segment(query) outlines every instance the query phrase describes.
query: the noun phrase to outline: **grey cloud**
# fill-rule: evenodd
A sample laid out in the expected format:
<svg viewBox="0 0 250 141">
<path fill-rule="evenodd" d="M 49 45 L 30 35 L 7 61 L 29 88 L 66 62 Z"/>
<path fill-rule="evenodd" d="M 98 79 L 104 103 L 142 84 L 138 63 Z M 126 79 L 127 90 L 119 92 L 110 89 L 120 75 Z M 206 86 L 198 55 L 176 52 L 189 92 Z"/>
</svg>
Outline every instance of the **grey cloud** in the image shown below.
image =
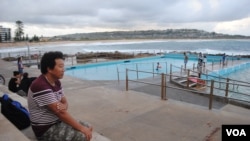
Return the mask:
<svg viewBox="0 0 250 141">
<path fill-rule="evenodd" d="M 147 22 L 155 22 L 159 21 L 170 22 L 187 22 L 210 21 L 232 20 L 241 18 L 249 15 L 250 13 L 247 7 L 250 5 L 250 1 L 246 0 L 236 1 L 220 0 L 218 9 L 212 9 L 210 4 L 209 4 L 208 0 L 201 0 L 200 3 L 202 7 L 200 11 L 194 11 L 193 7 L 188 7 L 191 1 L 181 0 L 153 0 L 111 0 L 107 1 L 97 0 L 63 0 L 52 0 L 54 1 L 46 0 L 35 0 L 37 1 L 29 0 L 22 1 L 20 0 L 1 0 L 0 21 L 11 21 L 20 19 L 29 22 L 38 23 L 42 21 L 38 19 L 44 19 L 44 22 L 50 22 L 45 20 L 47 17 L 58 17 L 54 19 L 55 20 L 48 18 L 53 24 L 53 21 L 58 20 L 56 23 L 61 22 L 62 24 L 67 20 L 61 20 L 64 18 L 68 19 L 71 15 L 72 20 L 77 22 L 78 21 L 77 17 L 80 16 L 84 18 L 90 19 L 90 17 L 101 18 L 99 19 L 108 22 L 122 22 L 132 20 L 139 20 Z"/>
<path fill-rule="evenodd" d="M 13 22 L 20 20 L 27 24 L 61 25 L 76 26 L 85 26 L 117 28 L 131 28 L 141 26 L 149 26 L 158 25 L 162 26 L 176 23 L 180 24 L 185 23 L 212 22 L 236 20 L 249 17 L 250 13 L 249 7 L 250 1 L 248 0 L 235 1 L 223 0 L 199 0 L 195 1 L 191 0 L 1 0 L 0 9 L 0 22 Z"/>
</svg>

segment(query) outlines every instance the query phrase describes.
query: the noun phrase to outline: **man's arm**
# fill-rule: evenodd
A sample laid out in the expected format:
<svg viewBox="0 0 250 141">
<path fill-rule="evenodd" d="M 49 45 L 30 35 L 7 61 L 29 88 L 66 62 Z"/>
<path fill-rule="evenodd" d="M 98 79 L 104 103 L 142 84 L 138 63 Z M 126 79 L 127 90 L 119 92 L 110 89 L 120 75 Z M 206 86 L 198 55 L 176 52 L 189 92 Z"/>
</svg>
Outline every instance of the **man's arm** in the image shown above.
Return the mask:
<svg viewBox="0 0 250 141">
<path fill-rule="evenodd" d="M 49 105 L 48 106 L 48 107 L 51 111 L 57 115 L 60 120 L 71 126 L 77 130 L 83 133 L 86 137 L 88 141 L 92 138 L 92 127 L 88 128 L 82 125 L 78 122 L 68 113 L 66 109 L 68 108 L 60 108 L 62 104 L 63 105 L 65 106 L 66 103 L 67 106 L 67 102 L 66 98 L 64 96 L 64 100 L 61 102 L 57 102 L 53 103 Z M 64 105 L 62 102 L 66 102 Z M 59 104 L 59 109 L 58 107 Z"/>
<path fill-rule="evenodd" d="M 57 109 L 66 110 L 68 109 L 68 103 L 65 96 L 63 97 L 62 97 L 61 101 L 57 103 Z"/>
</svg>

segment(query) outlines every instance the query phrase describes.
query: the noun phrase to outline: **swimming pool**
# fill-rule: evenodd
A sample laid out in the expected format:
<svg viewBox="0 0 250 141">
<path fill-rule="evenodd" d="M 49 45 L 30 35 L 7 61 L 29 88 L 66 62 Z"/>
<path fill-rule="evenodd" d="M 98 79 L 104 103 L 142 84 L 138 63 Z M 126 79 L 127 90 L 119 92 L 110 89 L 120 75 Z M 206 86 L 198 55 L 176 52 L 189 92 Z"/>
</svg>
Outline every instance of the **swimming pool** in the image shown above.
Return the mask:
<svg viewBox="0 0 250 141">
<path fill-rule="evenodd" d="M 169 73 L 170 68 L 170 64 L 181 67 L 184 63 L 182 54 L 177 54 L 173 56 L 164 55 L 162 56 L 157 56 L 142 58 L 123 60 L 115 61 L 111 61 L 102 63 L 98 63 L 88 64 L 70 67 L 66 68 L 65 74 L 74 77 L 86 80 L 125 80 L 126 76 L 126 68 L 128 69 L 144 71 L 152 72 L 157 73 Z M 152 77 L 152 74 L 143 73 L 139 74 L 139 76 L 134 72 L 129 72 L 129 79 L 134 79 L 141 78 Z M 187 68 L 192 68 L 194 63 L 197 63 L 197 59 L 195 58 L 190 58 L 187 65 Z M 156 66 L 157 62 L 159 62 L 161 66 L 161 67 L 158 72 L 157 70 L 156 72 Z"/>
<path fill-rule="evenodd" d="M 156 56 L 142 58 L 113 61 L 104 62 L 100 63 L 96 63 L 80 65 L 72 66 L 66 68 L 65 74 L 74 77 L 86 80 L 125 80 L 126 76 L 126 69 L 136 70 L 157 73 L 155 74 L 165 73 L 169 73 L 170 71 L 170 66 L 171 64 L 175 66 L 180 67 L 179 68 L 174 67 L 173 66 L 172 71 L 180 71 L 180 68 L 182 66 L 184 65 L 184 55 L 179 53 L 168 53 L 168 54 Z M 140 79 L 150 77 L 154 76 L 153 75 L 152 73 L 141 73 L 137 74 L 136 72 L 129 71 L 129 79 Z M 213 72 L 215 74 L 223 75 L 228 74 L 230 74 L 230 72 L 234 72 L 244 67 L 244 65 L 240 65 L 233 68 L 224 69 Z M 188 68 L 192 69 L 194 64 L 197 64 L 197 56 L 192 54 L 188 54 L 189 58 L 188 62 L 187 67 Z M 209 56 L 208 54 L 207 59 L 207 63 L 215 62 L 219 62 L 221 58 L 221 56 L 214 56 L 216 55 Z M 159 62 L 161 66 L 160 70 L 156 72 L 156 68 L 157 62 Z M 228 58 L 230 60 L 235 58 Z"/>
<path fill-rule="evenodd" d="M 208 80 L 212 80 L 211 79 L 215 80 L 214 87 L 217 89 L 214 89 L 214 94 L 215 92 L 217 96 L 218 95 L 225 97 L 226 93 L 225 89 L 228 87 L 228 97 L 234 99 L 245 101 L 250 101 L 250 93 L 249 95 L 250 87 L 250 82 L 249 84 L 250 76 L 249 77 L 250 69 L 250 63 L 248 62 L 226 68 L 218 70 L 216 70 L 213 72 L 209 73 L 210 76 L 206 77 L 206 75 L 203 75 L 202 78 Z M 226 83 L 227 85 L 227 79 L 225 78 L 229 78 L 228 85 L 227 87 Z M 210 86 L 210 81 L 207 81 L 209 84 Z M 216 77 L 211 77 L 214 76 Z"/>
<path fill-rule="evenodd" d="M 250 67 L 250 63 L 249 62 L 245 62 L 247 63 L 244 63 L 230 67 L 219 69 L 221 70 L 215 70 L 212 72 L 208 73 L 208 75 L 220 77 L 222 76 L 223 77 L 227 77 L 231 79 L 244 81 L 247 82 L 250 80 L 245 77 L 249 75 L 243 75 L 244 71 L 248 71 Z M 202 75 L 202 79 L 206 79 L 209 80 L 215 78 L 213 77 L 209 77 L 209 76 L 207 77 L 206 75 Z"/>
</svg>

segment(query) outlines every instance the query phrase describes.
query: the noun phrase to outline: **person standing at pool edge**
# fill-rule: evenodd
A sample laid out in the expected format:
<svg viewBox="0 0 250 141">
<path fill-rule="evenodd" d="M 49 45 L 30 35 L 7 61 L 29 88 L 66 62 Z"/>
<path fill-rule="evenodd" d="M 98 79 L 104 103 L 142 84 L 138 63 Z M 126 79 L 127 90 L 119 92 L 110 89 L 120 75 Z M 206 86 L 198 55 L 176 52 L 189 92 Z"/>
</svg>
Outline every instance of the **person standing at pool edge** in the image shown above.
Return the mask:
<svg viewBox="0 0 250 141">
<path fill-rule="evenodd" d="M 20 80 L 23 74 L 23 67 L 24 69 L 22 61 L 22 57 L 18 57 L 17 64 L 18 69 L 20 76 Z"/>
<path fill-rule="evenodd" d="M 198 75 L 199 79 L 201 77 L 203 62 L 203 56 L 201 52 L 198 54 L 198 62 L 197 67 Z"/>
<path fill-rule="evenodd" d="M 86 123 L 79 122 L 73 118 L 67 110 L 68 106 L 67 100 L 63 92 L 60 80 L 58 79 L 62 79 L 64 74 L 64 60 L 62 52 L 48 52 L 43 55 L 41 62 L 41 75 L 37 79 L 33 81 L 28 92 L 28 107 L 30 114 L 32 129 L 36 136 L 38 140 L 55 141 L 69 140 L 80 141 L 86 140 L 89 141 L 92 137 L 92 127 Z"/>
<path fill-rule="evenodd" d="M 222 61 L 224 67 L 225 64 L 226 54 L 224 53 L 222 57 Z"/>
<path fill-rule="evenodd" d="M 184 53 L 184 68 L 186 71 L 186 66 L 188 61 L 188 57 L 185 51 Z"/>
<path fill-rule="evenodd" d="M 206 68 L 207 58 L 207 56 L 205 54 L 203 57 L 203 67 Z"/>
</svg>

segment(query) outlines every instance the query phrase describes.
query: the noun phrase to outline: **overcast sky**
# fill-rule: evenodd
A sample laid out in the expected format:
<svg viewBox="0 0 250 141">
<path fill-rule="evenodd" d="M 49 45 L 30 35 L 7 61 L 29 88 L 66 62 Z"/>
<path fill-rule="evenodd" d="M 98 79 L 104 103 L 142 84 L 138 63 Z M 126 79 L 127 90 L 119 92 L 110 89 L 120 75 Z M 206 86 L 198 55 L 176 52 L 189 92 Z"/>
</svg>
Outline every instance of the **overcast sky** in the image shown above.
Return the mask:
<svg viewBox="0 0 250 141">
<path fill-rule="evenodd" d="M 250 0 L 0 0 L 0 25 L 1 25 L 7 28 L 12 28 L 13 33 L 16 28 L 14 23 L 18 20 L 22 21 L 24 25 L 24 32 L 30 37 L 35 35 L 40 36 L 52 36 L 76 33 L 87 33 L 92 32 L 115 31 L 146 30 L 178 29 L 185 28 L 199 29 L 207 31 L 234 35 L 237 34 L 250 36 Z"/>
</svg>

